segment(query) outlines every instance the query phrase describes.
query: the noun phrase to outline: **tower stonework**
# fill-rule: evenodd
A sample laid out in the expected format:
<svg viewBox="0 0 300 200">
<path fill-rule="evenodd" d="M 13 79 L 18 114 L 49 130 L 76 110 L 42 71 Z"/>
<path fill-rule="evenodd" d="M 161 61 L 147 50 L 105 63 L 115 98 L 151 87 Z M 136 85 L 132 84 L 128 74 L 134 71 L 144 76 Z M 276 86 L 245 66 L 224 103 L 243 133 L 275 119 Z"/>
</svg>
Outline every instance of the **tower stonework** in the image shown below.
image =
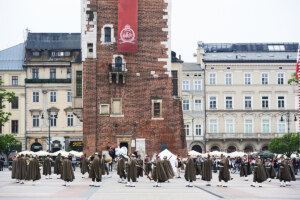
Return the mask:
<svg viewBox="0 0 300 200">
<path fill-rule="evenodd" d="M 171 0 L 138 0 L 137 19 L 137 34 L 136 32 L 137 52 L 118 52 L 118 46 L 120 39 L 118 25 L 119 21 L 118 14 L 120 2 L 116 0 L 82 0 L 82 49 L 83 71 L 83 124 L 84 152 L 89 154 L 106 150 L 107 146 L 119 147 L 126 146 L 130 154 L 135 151 L 152 155 L 166 148 L 174 153 L 186 153 L 186 141 L 184 131 L 183 117 L 180 100 L 172 95 L 171 54 L 170 36 Z"/>
</svg>

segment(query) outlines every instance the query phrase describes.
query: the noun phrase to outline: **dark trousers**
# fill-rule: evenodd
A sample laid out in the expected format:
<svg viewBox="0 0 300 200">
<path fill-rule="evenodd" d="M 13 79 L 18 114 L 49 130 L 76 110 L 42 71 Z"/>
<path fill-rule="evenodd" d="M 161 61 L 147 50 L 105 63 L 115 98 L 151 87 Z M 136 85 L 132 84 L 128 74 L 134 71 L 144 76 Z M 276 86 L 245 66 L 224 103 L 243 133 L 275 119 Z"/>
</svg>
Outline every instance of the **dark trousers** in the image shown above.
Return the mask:
<svg viewBox="0 0 300 200">
<path fill-rule="evenodd" d="M 113 163 L 111 163 L 113 162 L 109 163 L 109 171 L 112 171 Z"/>
<path fill-rule="evenodd" d="M 100 179 L 94 178 L 92 178 L 92 180 L 94 183 L 96 179 L 96 182 L 100 182 Z"/>
<path fill-rule="evenodd" d="M 2 162 L 0 165 L 0 171 L 3 171 L 3 168 L 4 164 Z"/>
</svg>

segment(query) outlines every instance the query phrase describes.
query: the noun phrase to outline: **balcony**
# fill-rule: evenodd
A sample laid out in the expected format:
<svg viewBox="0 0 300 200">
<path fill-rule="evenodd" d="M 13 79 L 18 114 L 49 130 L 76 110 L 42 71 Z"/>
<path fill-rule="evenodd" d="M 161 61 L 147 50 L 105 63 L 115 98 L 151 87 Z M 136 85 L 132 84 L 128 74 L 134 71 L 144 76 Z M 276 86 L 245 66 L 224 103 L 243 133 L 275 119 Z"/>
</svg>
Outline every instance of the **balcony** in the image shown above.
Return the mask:
<svg viewBox="0 0 300 200">
<path fill-rule="evenodd" d="M 229 139 L 240 140 L 255 139 L 260 140 L 271 139 L 275 137 L 281 136 L 281 134 L 277 133 L 207 133 L 206 135 L 206 139 L 209 140 L 229 140 Z"/>
<path fill-rule="evenodd" d="M 25 79 L 25 83 L 71 83 L 71 79 Z"/>
<path fill-rule="evenodd" d="M 126 68 L 126 64 L 124 63 L 116 64 L 118 63 L 113 63 L 108 66 L 110 66 L 109 79 L 110 84 L 112 84 L 114 82 L 118 84 L 120 82 L 122 82 L 124 85 L 126 82 L 126 73 L 127 69 Z"/>
</svg>

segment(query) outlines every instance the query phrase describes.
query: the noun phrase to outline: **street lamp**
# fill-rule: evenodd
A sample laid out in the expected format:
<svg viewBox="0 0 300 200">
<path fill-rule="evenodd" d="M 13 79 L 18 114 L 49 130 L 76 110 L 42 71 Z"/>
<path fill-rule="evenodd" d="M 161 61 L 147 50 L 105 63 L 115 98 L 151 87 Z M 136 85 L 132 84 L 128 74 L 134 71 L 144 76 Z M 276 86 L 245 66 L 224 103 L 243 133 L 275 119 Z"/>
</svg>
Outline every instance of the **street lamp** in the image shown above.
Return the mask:
<svg viewBox="0 0 300 200">
<path fill-rule="evenodd" d="M 51 119 L 51 112 L 54 111 L 55 113 L 55 115 L 53 117 L 53 122 L 52 122 L 54 126 L 54 118 L 57 119 L 57 113 L 59 113 L 55 110 L 47 109 L 48 123 L 48 131 L 49 129 L 48 136 L 48 151 L 50 154 L 50 135 Z M 42 114 L 42 119 L 44 119 L 44 114 Z"/>
<path fill-rule="evenodd" d="M 284 121 L 283 116 L 286 115 L 287 116 L 288 128 L 288 133 L 290 133 L 290 123 L 289 125 L 290 121 L 290 117 L 291 113 L 289 112 L 286 113 L 281 115 L 281 117 L 280 121 L 283 122 Z M 297 113 L 294 113 L 294 121 L 297 121 Z"/>
</svg>

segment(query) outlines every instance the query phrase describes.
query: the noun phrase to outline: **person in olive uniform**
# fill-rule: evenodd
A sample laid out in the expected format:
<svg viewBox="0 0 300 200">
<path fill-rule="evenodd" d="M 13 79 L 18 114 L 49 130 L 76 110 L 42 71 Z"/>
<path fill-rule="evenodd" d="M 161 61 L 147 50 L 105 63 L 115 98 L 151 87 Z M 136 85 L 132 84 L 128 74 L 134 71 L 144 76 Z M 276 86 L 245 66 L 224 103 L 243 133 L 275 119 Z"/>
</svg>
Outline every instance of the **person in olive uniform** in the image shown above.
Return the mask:
<svg viewBox="0 0 300 200">
<path fill-rule="evenodd" d="M 212 166 L 213 164 L 212 159 L 211 159 L 209 154 L 208 153 L 207 159 L 203 162 L 202 173 L 202 180 L 207 181 L 206 187 L 207 186 L 211 186 L 212 172 Z"/>
<path fill-rule="evenodd" d="M 126 183 L 126 179 L 125 166 L 125 159 L 123 155 L 120 155 L 119 158 L 117 166 L 117 174 L 119 175 L 120 179 L 119 179 L 118 183 Z"/>
<path fill-rule="evenodd" d="M 126 185 L 128 187 L 135 187 L 135 183 L 137 178 L 137 165 L 136 161 L 135 156 L 133 153 L 130 157 L 130 160 L 128 162 L 126 167 L 127 171 L 127 181 L 128 181 Z"/>
<path fill-rule="evenodd" d="M 70 157 L 64 157 L 62 164 L 61 173 L 61 178 L 64 182 L 63 186 L 67 186 L 68 187 L 70 186 L 70 182 L 74 182 L 73 181 L 75 178 L 73 169 L 72 164 L 72 156 L 68 156 Z"/>
<path fill-rule="evenodd" d="M 229 162 L 229 161 L 222 153 L 221 155 L 221 159 L 218 163 L 219 171 L 219 182 L 218 186 L 220 187 L 222 187 L 220 186 L 227 187 L 227 183 L 230 179 Z M 224 183 L 222 186 L 222 181 L 224 181 Z"/>
<path fill-rule="evenodd" d="M 184 176 L 187 182 L 186 188 L 187 187 L 193 187 L 193 181 L 196 181 L 196 170 L 193 159 L 192 159 L 190 155 L 188 153 L 187 158 L 187 159 L 188 160 L 184 161 L 185 167 L 185 174 Z"/>
<path fill-rule="evenodd" d="M 245 181 L 246 181 L 250 180 L 248 179 L 248 175 L 252 174 L 251 167 L 250 169 L 250 164 L 247 158 L 247 155 L 244 155 L 244 157 L 241 161 L 241 164 L 240 177 L 244 177 L 243 176 L 245 177 Z"/>
<path fill-rule="evenodd" d="M 47 155 L 47 156 L 44 161 L 43 166 L 43 175 L 47 176 L 46 177 L 46 179 L 52 179 L 51 176 L 51 165 L 52 159 L 51 161 L 50 155 Z"/>
<path fill-rule="evenodd" d="M 250 185 L 253 187 L 255 187 L 256 183 L 257 182 L 260 188 L 261 186 L 262 188 L 262 183 L 267 180 L 267 177 L 265 169 L 263 163 L 259 158 L 257 155 L 255 158 L 254 170 L 253 177 L 253 183 Z"/>
</svg>

